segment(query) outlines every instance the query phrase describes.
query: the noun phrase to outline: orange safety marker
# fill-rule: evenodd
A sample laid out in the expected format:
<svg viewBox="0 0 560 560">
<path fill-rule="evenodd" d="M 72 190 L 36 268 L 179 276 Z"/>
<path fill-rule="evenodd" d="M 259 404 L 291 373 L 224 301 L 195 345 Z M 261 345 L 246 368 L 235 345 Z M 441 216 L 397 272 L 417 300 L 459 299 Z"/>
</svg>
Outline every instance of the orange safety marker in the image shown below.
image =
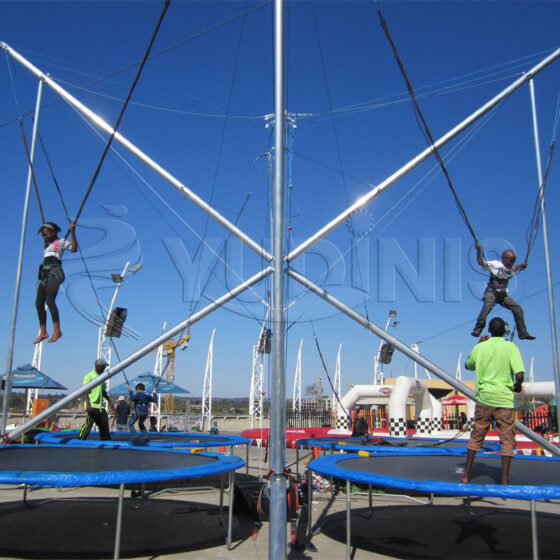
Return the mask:
<svg viewBox="0 0 560 560">
<path fill-rule="evenodd" d="M 226 447 L 224 446 L 220 446 L 219 448 L 219 452 L 224 453 L 226 452 Z"/>
<path fill-rule="evenodd" d="M 318 447 L 314 447 L 313 450 L 313 457 L 315 458 L 319 458 L 320 454 L 320 448 Z"/>
</svg>

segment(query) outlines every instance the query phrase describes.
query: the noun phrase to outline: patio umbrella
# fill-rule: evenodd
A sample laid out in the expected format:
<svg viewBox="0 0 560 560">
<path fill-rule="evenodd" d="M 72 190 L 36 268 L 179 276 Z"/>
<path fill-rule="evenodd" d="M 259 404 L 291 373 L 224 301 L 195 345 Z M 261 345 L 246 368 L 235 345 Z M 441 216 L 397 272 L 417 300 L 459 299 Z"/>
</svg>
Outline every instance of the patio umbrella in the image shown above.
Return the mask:
<svg viewBox="0 0 560 560">
<path fill-rule="evenodd" d="M 443 405 L 465 405 L 468 403 L 469 399 L 466 397 L 462 395 L 450 395 L 439 402 Z"/>
<path fill-rule="evenodd" d="M 17 389 L 40 389 L 63 390 L 67 390 L 67 388 L 40 371 L 36 368 L 29 364 L 25 364 L 12 371 L 12 388 Z"/>
<path fill-rule="evenodd" d="M 134 389 L 136 384 L 141 383 L 145 384 L 145 392 L 153 392 L 155 386 L 157 388 L 157 392 L 161 394 L 189 394 L 191 392 L 171 382 L 147 372 L 136 377 L 130 380 L 130 384 L 126 382 L 116 386 L 109 391 L 109 395 L 127 395 L 129 385 Z"/>
</svg>

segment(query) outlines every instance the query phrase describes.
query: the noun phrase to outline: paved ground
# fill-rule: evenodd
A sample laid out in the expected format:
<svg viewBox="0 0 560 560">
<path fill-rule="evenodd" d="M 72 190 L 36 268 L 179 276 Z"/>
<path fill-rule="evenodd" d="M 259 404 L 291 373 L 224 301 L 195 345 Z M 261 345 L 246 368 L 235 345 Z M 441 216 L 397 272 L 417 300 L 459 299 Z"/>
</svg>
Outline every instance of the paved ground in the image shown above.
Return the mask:
<svg viewBox="0 0 560 560">
<path fill-rule="evenodd" d="M 437 498 L 433 504 L 426 505 L 402 496 L 374 495 L 373 510 L 369 511 L 367 496 L 353 495 L 352 500 L 352 556 L 357 559 L 407 558 L 523 559 L 532 557 L 530 519 L 527 502 L 497 499 L 478 501 L 468 507 L 458 498 Z M 188 489 L 180 487 L 143 501 L 126 494 L 120 557 L 146 560 L 213 559 L 268 559 L 268 522 L 257 528 L 250 514 L 239 511 L 234 517 L 233 550 L 226 550 L 224 529 L 218 512 L 219 492 L 214 489 Z M 29 494 L 30 509 L 22 504 L 22 490 L 14 487 L 0 489 L 0 558 L 100 559 L 113 557 L 117 490 L 108 488 L 43 489 Z M 311 539 L 311 545 L 306 547 L 306 520 L 301 516 L 296 527 L 298 541 L 294 548 L 288 547 L 289 559 L 342 559 L 346 557 L 345 495 L 340 495 L 334 500 L 329 491 L 314 494 L 312 517 L 316 533 Z M 538 503 L 539 558 L 559 558 L 557 540 L 560 503 Z M 250 448 L 250 475 L 254 477 L 267 472 L 262 451 Z M 287 458 L 295 472 L 295 451 L 287 450 Z M 238 477 L 241 482 L 245 478 L 242 470 Z"/>
</svg>

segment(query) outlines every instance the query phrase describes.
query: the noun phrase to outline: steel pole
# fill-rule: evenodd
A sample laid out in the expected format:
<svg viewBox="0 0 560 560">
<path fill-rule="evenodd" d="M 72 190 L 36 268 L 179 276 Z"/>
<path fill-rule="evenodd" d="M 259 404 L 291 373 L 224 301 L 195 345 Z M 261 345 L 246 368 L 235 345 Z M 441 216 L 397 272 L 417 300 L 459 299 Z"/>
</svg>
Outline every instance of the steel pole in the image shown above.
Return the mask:
<svg viewBox="0 0 560 560">
<path fill-rule="evenodd" d="M 275 104 L 275 153 L 274 182 L 272 194 L 273 229 L 272 248 L 274 271 L 272 276 L 271 319 L 273 332 L 271 351 L 271 393 L 270 450 L 270 467 L 272 474 L 269 480 L 270 494 L 269 559 L 274 560 L 286 559 L 287 549 L 286 534 L 287 512 L 287 491 L 285 471 L 285 436 L 286 412 L 284 346 L 284 233 L 284 148 L 285 126 L 284 89 L 284 0 L 275 0 L 274 5 L 275 21 L 274 36 Z"/>
<path fill-rule="evenodd" d="M 264 259 L 270 261 L 272 256 L 257 243 L 172 175 L 153 160 L 118 132 L 115 132 L 113 128 L 97 115 L 37 68 L 8 45 L 0 41 L 0 47 L 4 49 L 10 56 L 38 78 L 43 80 L 56 94 L 107 134 L 114 135 L 114 140 L 120 144 L 159 175 L 181 193 Z"/>
<path fill-rule="evenodd" d="M 291 269 L 286 273 L 304 286 L 376 335 L 382 338 L 412 360 L 437 376 L 472 400 L 476 400 L 475 392 L 457 380 L 438 366 L 391 335 L 380 327 L 371 322 L 304 276 Z M 535 433 L 517 420 L 514 426 L 527 437 L 555 455 L 560 455 L 560 449 Z"/>
<path fill-rule="evenodd" d="M 32 167 L 34 158 L 43 85 L 43 80 L 39 80 L 33 127 L 29 166 L 27 180 L 24 202 L 18 261 L 14 294 L 12 317 L 10 330 L 3 399 L 2 409 L 1 434 L 5 434 L 6 430 L 8 413 L 8 401 L 11 393 L 12 383 L 12 376 L 14 345 L 17 319 L 23 262 L 24 250 L 28 217 L 30 193 L 33 176 L 33 171 Z"/>
<path fill-rule="evenodd" d="M 542 218 L 542 226 L 546 269 L 547 283 L 547 291 L 549 308 L 550 324 L 552 342 L 553 368 L 555 388 L 557 421 L 557 427 L 560 429 L 560 400 L 560 374 L 558 344 L 556 322 L 553 281 L 551 266 L 547 222 L 547 217 L 544 196 L 542 196 L 540 210 Z M 538 188 L 541 189 L 543 180 L 540 153 L 540 149 L 536 108 L 535 96 L 533 80 L 529 81 L 535 147 L 538 179 Z"/>
<path fill-rule="evenodd" d="M 100 375 L 94 380 L 74 391 L 39 414 L 23 424 L 8 434 L 8 439 L 13 440 L 77 398 L 104 382 L 143 357 L 171 338 L 197 322 L 242 293 L 247 289 L 272 273 L 272 267 L 267 267 L 235 288 L 182 322 L 152 341 Z"/>
<path fill-rule="evenodd" d="M 365 206 L 380 194 L 399 180 L 425 160 L 433 153 L 433 148 L 440 148 L 495 107 L 502 101 L 526 83 L 535 75 L 560 57 L 560 47 L 518 79 L 438 140 L 431 146 L 426 149 L 405 165 L 381 183 L 369 193 L 363 196 L 355 203 L 312 236 L 302 243 L 288 254 L 286 258 L 288 262 L 292 261 Z"/>
</svg>

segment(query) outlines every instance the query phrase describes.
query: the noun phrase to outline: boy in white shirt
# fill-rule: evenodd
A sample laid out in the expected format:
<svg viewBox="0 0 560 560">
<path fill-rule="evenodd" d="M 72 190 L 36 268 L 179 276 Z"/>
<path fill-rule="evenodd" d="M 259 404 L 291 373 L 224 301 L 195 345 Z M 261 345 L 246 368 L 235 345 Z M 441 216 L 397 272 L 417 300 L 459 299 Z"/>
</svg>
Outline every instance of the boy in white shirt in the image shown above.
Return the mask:
<svg viewBox="0 0 560 560">
<path fill-rule="evenodd" d="M 505 250 L 502 254 L 502 260 L 484 261 L 482 254 L 482 245 L 476 242 L 477 256 L 478 264 L 490 272 L 490 277 L 483 296 L 484 305 L 477 319 L 475 327 L 471 334 L 473 337 L 479 337 L 486 323 L 486 318 L 495 305 L 497 303 L 506 308 L 511 310 L 514 316 L 516 326 L 519 339 L 534 340 L 535 338 L 528 333 L 525 323 L 523 310 L 519 304 L 512 298 L 508 295 L 508 284 L 510 279 L 519 271 L 527 268 L 528 264 L 524 263 L 514 266 L 516 255 L 513 250 Z"/>
</svg>

